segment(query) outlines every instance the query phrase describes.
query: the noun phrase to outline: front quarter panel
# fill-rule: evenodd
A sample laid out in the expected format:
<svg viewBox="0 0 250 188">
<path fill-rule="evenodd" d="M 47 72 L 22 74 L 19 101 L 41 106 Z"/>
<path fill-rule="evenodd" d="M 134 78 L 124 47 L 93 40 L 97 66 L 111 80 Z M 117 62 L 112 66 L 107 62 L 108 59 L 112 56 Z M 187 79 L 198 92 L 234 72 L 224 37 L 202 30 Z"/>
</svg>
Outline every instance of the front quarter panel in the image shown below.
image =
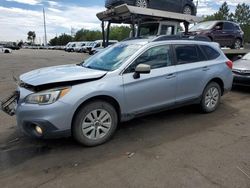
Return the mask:
<svg viewBox="0 0 250 188">
<path fill-rule="evenodd" d="M 123 86 L 122 77 L 120 76 L 115 76 L 115 79 L 112 75 L 111 77 L 107 76 L 99 80 L 95 81 L 77 85 L 73 86 L 69 94 L 67 94 L 67 95 L 58 101 L 71 105 L 72 110 L 69 118 L 71 118 L 72 119 L 78 107 L 86 101 L 92 98 L 100 96 L 107 96 L 111 97 L 116 100 L 119 104 L 121 109 L 122 114 L 124 110 L 123 105 L 124 107 L 124 101 Z"/>
</svg>

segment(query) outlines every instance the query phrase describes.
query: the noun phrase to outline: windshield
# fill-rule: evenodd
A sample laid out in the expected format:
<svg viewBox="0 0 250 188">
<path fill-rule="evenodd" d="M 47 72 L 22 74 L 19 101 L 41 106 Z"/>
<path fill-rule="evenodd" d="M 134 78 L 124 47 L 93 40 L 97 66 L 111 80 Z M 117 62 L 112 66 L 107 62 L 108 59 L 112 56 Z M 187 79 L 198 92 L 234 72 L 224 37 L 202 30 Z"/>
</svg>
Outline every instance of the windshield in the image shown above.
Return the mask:
<svg viewBox="0 0 250 188">
<path fill-rule="evenodd" d="M 117 44 L 113 46 L 107 48 L 103 51 L 93 56 L 82 63 L 82 66 L 88 68 L 100 70 L 111 71 L 115 70 L 118 68 L 131 56 L 141 47 L 141 45 L 135 44 L 130 44 L 130 45 L 120 43 L 122 44 Z"/>
<path fill-rule="evenodd" d="M 158 34 L 159 23 L 149 23 L 147 24 L 141 24 L 140 27 L 140 36 L 153 36 Z"/>
<path fill-rule="evenodd" d="M 212 29 L 216 22 L 212 21 L 208 21 L 210 22 L 203 22 L 196 25 L 191 28 L 190 27 L 190 31 L 206 30 Z"/>
<path fill-rule="evenodd" d="M 247 54 L 241 58 L 244 60 L 250 60 L 250 53 Z"/>
</svg>

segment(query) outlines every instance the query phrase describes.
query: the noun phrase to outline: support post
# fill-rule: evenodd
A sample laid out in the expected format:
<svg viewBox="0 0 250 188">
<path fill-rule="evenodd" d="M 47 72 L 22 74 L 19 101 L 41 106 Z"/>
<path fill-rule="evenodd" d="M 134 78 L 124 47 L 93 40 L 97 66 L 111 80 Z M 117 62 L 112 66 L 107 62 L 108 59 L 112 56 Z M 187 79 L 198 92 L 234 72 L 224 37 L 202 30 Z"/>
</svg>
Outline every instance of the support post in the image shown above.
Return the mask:
<svg viewBox="0 0 250 188">
<path fill-rule="evenodd" d="M 185 31 L 185 35 L 188 35 L 189 29 L 189 22 L 185 21 L 184 24 Z"/>
<path fill-rule="evenodd" d="M 134 15 L 131 16 L 132 26 L 132 34 L 134 38 L 135 36 L 135 22 Z"/>
<path fill-rule="evenodd" d="M 110 30 L 111 22 L 109 21 L 108 23 L 107 30 L 106 43 L 104 47 L 108 47 L 109 43 Z"/>
<path fill-rule="evenodd" d="M 103 40 L 103 44 L 105 47 L 105 25 L 103 20 L 101 25 L 102 29 L 102 34 Z"/>
</svg>

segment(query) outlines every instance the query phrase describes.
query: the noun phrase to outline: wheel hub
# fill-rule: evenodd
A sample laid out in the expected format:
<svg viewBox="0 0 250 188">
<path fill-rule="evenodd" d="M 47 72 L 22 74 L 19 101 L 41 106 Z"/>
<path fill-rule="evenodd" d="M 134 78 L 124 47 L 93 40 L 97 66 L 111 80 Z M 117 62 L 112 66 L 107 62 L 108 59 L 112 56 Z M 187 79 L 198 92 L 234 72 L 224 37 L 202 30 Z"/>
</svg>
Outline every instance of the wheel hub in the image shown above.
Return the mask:
<svg viewBox="0 0 250 188">
<path fill-rule="evenodd" d="M 102 125 L 100 121 L 96 120 L 94 123 L 94 125 L 96 128 Z"/>
</svg>

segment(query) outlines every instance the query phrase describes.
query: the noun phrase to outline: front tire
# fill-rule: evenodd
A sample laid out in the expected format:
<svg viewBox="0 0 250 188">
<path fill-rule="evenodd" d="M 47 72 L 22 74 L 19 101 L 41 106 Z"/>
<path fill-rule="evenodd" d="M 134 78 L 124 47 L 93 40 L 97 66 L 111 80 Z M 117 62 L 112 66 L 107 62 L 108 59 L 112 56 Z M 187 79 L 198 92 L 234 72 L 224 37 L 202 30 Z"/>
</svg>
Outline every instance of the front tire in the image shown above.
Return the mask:
<svg viewBox="0 0 250 188">
<path fill-rule="evenodd" d="M 135 6 L 143 8 L 148 8 L 148 4 L 147 0 L 136 0 L 135 5 Z"/>
<path fill-rule="evenodd" d="M 233 47 L 232 45 L 232 49 L 240 49 L 242 45 L 242 40 L 238 38 L 234 41 Z"/>
<path fill-rule="evenodd" d="M 96 146 L 104 143 L 111 139 L 115 132 L 117 128 L 118 120 L 118 116 L 116 111 L 114 107 L 110 104 L 104 101 L 94 101 L 83 106 L 77 113 L 73 123 L 72 130 L 73 136 L 79 143 L 84 145 L 87 146 Z"/>
<path fill-rule="evenodd" d="M 201 103 L 201 108 L 204 113 L 210 113 L 215 111 L 218 107 L 220 103 L 221 95 L 222 94 L 221 87 L 215 82 L 210 82 L 206 87 L 203 93 Z"/>
</svg>

